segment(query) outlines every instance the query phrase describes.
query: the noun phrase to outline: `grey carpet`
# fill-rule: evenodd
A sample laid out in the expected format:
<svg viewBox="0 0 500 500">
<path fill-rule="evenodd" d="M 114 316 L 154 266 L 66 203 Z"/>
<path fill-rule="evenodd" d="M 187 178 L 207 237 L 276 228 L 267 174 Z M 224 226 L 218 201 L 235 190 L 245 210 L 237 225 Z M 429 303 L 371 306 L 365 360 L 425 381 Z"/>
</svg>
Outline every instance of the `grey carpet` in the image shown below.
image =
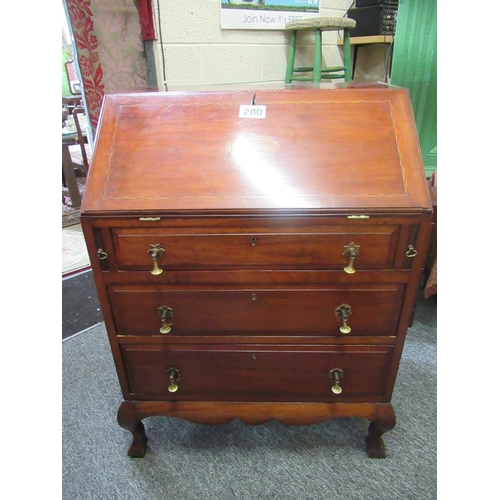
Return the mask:
<svg viewBox="0 0 500 500">
<path fill-rule="evenodd" d="M 63 463 L 62 478 L 63 500 L 98 499 L 255 500 L 328 500 L 332 499 L 355 500 L 377 499 L 390 500 L 436 499 L 437 478 L 436 441 L 436 298 L 419 301 L 413 326 L 408 333 L 393 398 L 397 421 L 395 428 L 383 436 L 389 456 L 384 460 L 368 459 L 364 443 L 369 422 L 359 419 L 343 418 L 304 427 L 287 426 L 273 421 L 261 426 L 247 426 L 238 421 L 218 426 L 204 426 L 174 418 L 154 417 L 143 420 L 149 440 L 145 459 L 131 459 L 126 455 L 132 436 L 117 424 L 116 415 L 121 395 L 104 327 L 100 325 L 63 343 Z"/>
</svg>

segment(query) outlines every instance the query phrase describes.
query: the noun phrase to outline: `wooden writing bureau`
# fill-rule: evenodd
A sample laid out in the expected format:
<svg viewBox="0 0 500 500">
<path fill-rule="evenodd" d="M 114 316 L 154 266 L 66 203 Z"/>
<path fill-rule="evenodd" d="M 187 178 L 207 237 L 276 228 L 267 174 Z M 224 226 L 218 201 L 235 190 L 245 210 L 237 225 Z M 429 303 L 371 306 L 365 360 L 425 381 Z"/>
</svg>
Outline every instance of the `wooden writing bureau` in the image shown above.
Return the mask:
<svg viewBox="0 0 500 500">
<path fill-rule="evenodd" d="M 143 457 L 147 439 L 141 419 L 152 416 L 174 416 L 205 424 L 225 423 L 237 418 L 251 425 L 274 419 L 287 424 L 309 424 L 341 416 L 361 417 L 371 421 L 366 441 L 369 457 L 385 457 L 381 435 L 396 424 L 391 398 L 407 328 L 411 323 L 427 248 L 431 221 L 431 208 L 410 101 L 406 90 L 386 87 L 344 88 L 182 93 L 106 95 L 101 115 L 93 161 L 82 206 L 81 219 L 124 401 L 118 411 L 118 423 L 134 435 L 129 456 Z"/>
</svg>

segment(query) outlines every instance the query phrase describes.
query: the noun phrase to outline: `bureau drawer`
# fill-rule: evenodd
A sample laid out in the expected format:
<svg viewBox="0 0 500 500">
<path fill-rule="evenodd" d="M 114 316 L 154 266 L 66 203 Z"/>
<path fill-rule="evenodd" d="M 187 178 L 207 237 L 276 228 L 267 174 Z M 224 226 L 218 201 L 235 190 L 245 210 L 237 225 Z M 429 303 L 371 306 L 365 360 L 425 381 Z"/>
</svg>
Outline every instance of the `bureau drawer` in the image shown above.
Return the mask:
<svg viewBox="0 0 500 500">
<path fill-rule="evenodd" d="M 161 335 L 160 328 L 166 328 L 168 335 L 185 334 L 195 335 L 200 334 L 294 335 L 309 334 L 358 336 L 363 335 L 395 335 L 405 288 L 403 284 L 360 285 L 359 287 L 340 285 L 330 288 L 314 289 L 214 289 L 176 288 L 168 289 L 143 285 L 117 285 L 108 287 L 108 294 L 112 307 L 117 335 Z M 341 333 L 340 327 L 351 329 L 348 333 Z"/>
<path fill-rule="evenodd" d="M 264 230 L 206 234 L 193 234 L 187 231 L 176 233 L 163 228 L 114 228 L 112 232 L 118 270 L 152 271 L 152 256 L 148 252 L 151 244 L 164 251 L 157 260 L 158 266 L 164 270 L 172 269 L 243 268 L 342 269 L 350 262 L 346 247 L 353 243 L 358 246 L 358 254 L 355 258 L 355 269 L 379 270 L 393 268 L 400 225 L 374 225 L 359 227 L 341 227 L 315 232 L 302 228 L 296 232 L 272 232 L 272 229 Z"/>
<path fill-rule="evenodd" d="M 220 345 L 203 347 L 186 345 L 168 346 L 134 345 L 122 345 L 121 349 L 131 396 L 138 399 L 142 398 L 187 401 L 319 401 L 326 402 L 378 400 L 384 396 L 389 368 L 393 350 L 391 346 L 357 346 L 341 347 L 285 346 L 279 347 L 241 345 L 237 346 Z"/>
</svg>

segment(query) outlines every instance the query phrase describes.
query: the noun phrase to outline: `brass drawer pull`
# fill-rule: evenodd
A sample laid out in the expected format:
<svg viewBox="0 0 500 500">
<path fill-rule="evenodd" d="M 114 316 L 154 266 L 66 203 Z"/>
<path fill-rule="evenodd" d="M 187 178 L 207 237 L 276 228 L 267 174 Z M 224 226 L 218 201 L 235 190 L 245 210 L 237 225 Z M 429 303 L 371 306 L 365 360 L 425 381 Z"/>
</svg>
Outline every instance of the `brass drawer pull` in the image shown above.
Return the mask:
<svg viewBox="0 0 500 500">
<path fill-rule="evenodd" d="M 360 246 L 352 242 L 348 245 L 344 246 L 344 250 L 343 255 L 346 255 L 350 258 L 348 266 L 344 267 L 344 271 L 349 274 L 353 274 L 356 272 L 354 268 L 354 261 L 355 257 L 359 255 L 359 252 Z"/>
<path fill-rule="evenodd" d="M 351 328 L 347 325 L 347 321 L 348 317 L 352 314 L 352 310 L 350 305 L 346 304 L 342 304 L 335 309 L 335 314 L 338 318 L 342 320 L 343 324 L 339 329 L 341 333 L 346 334 L 351 332 Z"/>
<path fill-rule="evenodd" d="M 180 372 L 177 368 L 173 367 L 169 367 L 166 371 L 169 376 L 170 382 L 168 389 L 169 392 L 173 393 L 177 391 L 179 387 L 176 383 L 176 382 L 180 377 Z"/>
<path fill-rule="evenodd" d="M 167 324 L 167 320 L 173 318 L 173 312 L 172 308 L 168 307 L 164 305 L 158 308 L 158 314 L 160 317 L 162 322 L 162 326 L 159 331 L 163 334 L 169 333 L 171 330 L 172 323 Z"/>
<path fill-rule="evenodd" d="M 333 383 L 333 385 L 331 389 L 333 393 L 339 395 L 342 391 L 342 387 L 339 385 L 340 381 L 340 377 L 341 379 L 344 375 L 344 371 L 339 368 L 335 368 L 329 371 L 329 377 Z"/>
<path fill-rule="evenodd" d="M 165 251 L 163 248 L 161 248 L 160 244 L 150 244 L 148 252 L 151 256 L 153 260 L 153 269 L 150 274 L 156 275 L 160 275 L 163 271 L 158 265 L 157 260 L 162 257 Z"/>
<path fill-rule="evenodd" d="M 413 245 L 408 245 L 407 251 L 406 251 L 405 255 L 410 258 L 412 258 L 416 256 L 417 255 L 417 251 L 414 247 Z"/>
<path fill-rule="evenodd" d="M 100 260 L 103 260 L 107 258 L 108 256 L 108 254 L 101 248 L 100 247 L 97 251 L 97 255 Z"/>
</svg>

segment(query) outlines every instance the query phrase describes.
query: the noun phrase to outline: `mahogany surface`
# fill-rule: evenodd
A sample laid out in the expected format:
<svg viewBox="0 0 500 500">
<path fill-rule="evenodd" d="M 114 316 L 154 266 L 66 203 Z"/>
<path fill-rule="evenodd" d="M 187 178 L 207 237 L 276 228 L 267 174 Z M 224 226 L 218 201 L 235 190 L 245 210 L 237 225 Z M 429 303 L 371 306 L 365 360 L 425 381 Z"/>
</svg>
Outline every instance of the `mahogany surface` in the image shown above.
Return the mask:
<svg viewBox="0 0 500 500">
<path fill-rule="evenodd" d="M 171 211 L 217 210 L 258 211 L 265 209 L 294 209 L 311 210 L 367 208 L 412 209 L 429 207 L 429 199 L 425 177 L 415 165 L 421 166 L 422 160 L 407 90 L 389 88 L 341 89 L 298 89 L 274 91 L 263 90 L 255 92 L 255 103 L 267 107 L 266 119 L 239 119 L 239 105 L 252 103 L 253 91 L 107 95 L 104 101 L 95 153 L 94 171 L 88 183 L 84 212 Z"/>
<path fill-rule="evenodd" d="M 147 439 L 141 419 L 154 416 L 174 416 L 205 424 L 224 423 L 236 418 L 253 425 L 273 419 L 299 426 L 342 416 L 363 417 L 371 422 L 366 440 L 368 456 L 380 458 L 386 455 L 381 435 L 395 426 L 395 414 L 390 402 L 406 333 L 415 305 L 427 248 L 432 212 L 408 91 L 390 87 L 364 88 L 346 87 L 326 89 L 293 89 L 256 92 L 254 104 L 267 106 L 265 119 L 240 118 L 240 105 L 251 104 L 254 92 L 244 91 L 108 95 L 105 99 L 80 216 L 124 401 L 118 412 L 118 423 L 133 434 L 129 456 L 144 457 Z M 351 262 L 347 248 L 352 243 L 360 250 Z"/>
<path fill-rule="evenodd" d="M 174 310 L 174 317 L 169 321 L 172 335 L 199 334 L 246 335 L 274 335 L 278 332 L 290 335 L 311 335 L 315 334 L 332 335 L 341 335 L 338 331 L 343 322 L 331 312 L 344 302 L 351 304 L 354 312 L 349 320 L 352 336 L 373 335 L 395 335 L 398 322 L 398 316 L 405 288 L 401 284 L 363 285 L 355 290 L 349 289 L 350 285 L 344 284 L 331 288 L 293 288 L 273 287 L 269 289 L 260 287 L 246 288 L 227 287 L 205 290 L 198 287 L 171 288 L 167 290 L 141 285 L 133 287 L 120 285 L 108 287 L 108 295 L 115 314 L 115 326 L 119 335 L 160 335 L 161 322 L 157 310 L 162 304 L 166 304 Z M 197 314 L 192 314 L 193 304 L 197 304 Z"/>
</svg>

